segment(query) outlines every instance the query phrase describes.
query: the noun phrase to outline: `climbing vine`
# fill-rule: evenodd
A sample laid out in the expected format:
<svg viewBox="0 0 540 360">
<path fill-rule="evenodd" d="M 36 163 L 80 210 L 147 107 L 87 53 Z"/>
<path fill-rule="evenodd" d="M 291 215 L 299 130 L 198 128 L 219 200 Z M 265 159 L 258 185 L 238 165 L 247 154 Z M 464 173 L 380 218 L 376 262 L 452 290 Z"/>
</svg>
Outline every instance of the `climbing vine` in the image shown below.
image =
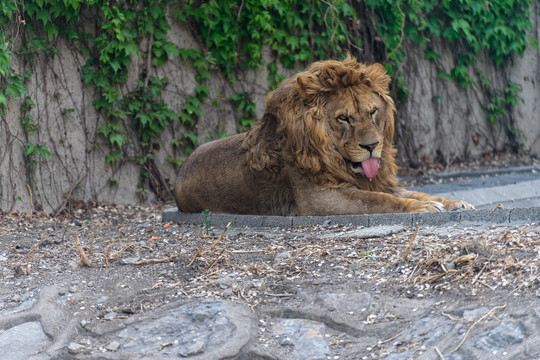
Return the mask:
<svg viewBox="0 0 540 360">
<path fill-rule="evenodd" d="M 424 48 L 426 58 L 437 62 L 440 58 L 433 45 L 434 40 L 440 40 L 452 44 L 454 51 L 454 67 L 448 70 L 439 68 L 439 76 L 455 81 L 461 88 L 476 87 L 490 96 L 491 100 L 485 106 L 487 120 L 494 126 L 508 116 L 507 111 L 519 101 L 519 85 L 508 81 L 503 94 L 496 91 L 491 84 L 476 66 L 480 52 L 485 51 L 497 66 L 512 60 L 512 55 L 522 55 L 529 44 L 536 45 L 536 39 L 529 39 L 526 32 L 532 28 L 529 20 L 531 0 L 500 0 L 486 1 L 464 0 L 458 2 L 449 0 L 438 1 L 434 0 L 424 1 L 409 0 L 401 1 L 366 0 L 366 4 L 377 18 L 376 27 L 388 50 L 386 67 L 397 81 L 396 91 L 399 101 L 404 102 L 408 94 L 406 85 L 402 80 L 400 65 L 404 62 L 406 55 L 403 50 L 404 39 L 408 39 Z"/>
<path fill-rule="evenodd" d="M 288 68 L 315 59 L 322 59 L 343 55 L 343 46 L 349 41 L 356 41 L 348 37 L 347 23 L 351 22 L 356 13 L 346 0 L 336 0 L 329 2 L 314 0 L 300 1 L 246 0 L 216 1 L 201 2 L 190 0 L 177 14 L 178 18 L 184 21 L 193 20 L 202 40 L 208 49 L 209 55 L 227 78 L 234 81 L 233 70 L 240 68 L 259 68 L 263 66 L 262 50 L 265 45 L 272 49 L 282 65 Z M 274 61 L 269 69 L 272 77 L 276 75 L 276 69 Z"/>
<path fill-rule="evenodd" d="M 271 89 L 283 79 L 279 68 L 301 68 L 309 61 L 344 56 L 347 51 L 360 58 L 383 62 L 393 78 L 393 90 L 398 101 L 406 102 L 408 91 L 401 68 L 406 58 L 403 45 L 409 40 L 424 49 L 425 57 L 437 63 L 440 58 L 435 45 L 436 41 L 450 43 L 454 50 L 453 68 L 449 69 L 440 68 L 440 76 L 454 81 L 462 87 L 478 87 L 492 99 L 485 106 L 488 121 L 495 126 L 504 121 L 510 108 L 520 101 L 518 85 L 509 81 L 501 92 L 495 89 L 477 67 L 479 52 L 487 53 L 496 66 L 511 60 L 514 55 L 521 55 L 528 46 L 538 46 L 526 34 L 532 28 L 529 20 L 531 0 L 459 0 L 401 0 L 397 1 L 377 0 L 289 0 L 285 1 L 263 0 L 146 0 L 138 1 L 124 0 L 17 0 L 0 2 L 0 115 L 4 115 L 9 98 L 21 98 L 21 125 L 28 137 L 37 131 L 37 125 L 30 112 L 35 103 L 27 96 L 25 83 L 33 73 L 29 71 L 18 73 L 11 62 L 13 55 L 23 55 L 30 61 L 40 52 L 55 53 L 55 39 L 62 35 L 87 58 L 82 70 L 82 81 L 98 89 L 94 104 L 105 120 L 96 133 L 109 144 L 106 163 L 111 167 L 124 161 L 133 161 L 141 167 L 141 195 L 147 185 L 161 196 L 169 185 L 163 181 L 153 160 L 157 137 L 176 122 L 183 124 L 184 132 L 171 143 L 187 155 L 198 145 L 195 127 L 204 113 L 201 104 L 210 100 L 217 107 L 221 101 L 231 101 L 241 114 L 238 120 L 239 129 L 246 130 L 255 122 L 255 105 L 250 94 L 243 91 L 230 95 L 222 93 L 218 99 L 208 99 L 210 91 L 207 83 L 213 72 L 220 72 L 230 83 L 235 83 L 238 71 L 249 69 L 266 69 Z M 187 96 L 180 111 L 173 111 L 161 96 L 168 86 L 168 78 L 153 76 L 155 70 L 176 56 L 194 67 L 197 84 L 194 93 Z M 201 49 L 180 48 L 166 39 L 171 26 L 170 21 L 178 21 L 192 27 L 201 39 Z M 51 155 L 46 146 L 29 142 L 24 143 L 26 156 L 34 161 Z M 128 69 L 135 57 L 142 64 L 136 79 L 129 79 Z M 91 32 L 78 25 L 87 14 L 95 20 L 96 31 Z M 168 161 L 180 166 L 182 159 L 169 156 Z M 134 148 L 136 155 L 128 156 L 127 147 Z M 266 51 L 271 54 L 270 60 L 262 55 Z"/>
</svg>

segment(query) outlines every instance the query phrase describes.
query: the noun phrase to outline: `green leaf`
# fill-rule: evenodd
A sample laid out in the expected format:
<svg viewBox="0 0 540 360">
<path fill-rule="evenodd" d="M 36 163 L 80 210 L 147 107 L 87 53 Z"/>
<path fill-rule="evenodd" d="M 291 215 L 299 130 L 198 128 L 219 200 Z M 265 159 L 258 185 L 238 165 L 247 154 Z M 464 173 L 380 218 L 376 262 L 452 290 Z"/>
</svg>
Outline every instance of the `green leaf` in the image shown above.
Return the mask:
<svg viewBox="0 0 540 360">
<path fill-rule="evenodd" d="M 115 144 L 120 148 L 122 147 L 125 141 L 124 137 L 120 134 L 116 133 L 115 134 L 111 134 L 109 138 L 110 143 L 113 145 Z"/>
<path fill-rule="evenodd" d="M 121 67 L 121 66 L 118 62 L 117 60 L 114 60 L 110 62 L 110 65 L 113 69 L 114 73 L 118 73 L 117 72 Z"/>
<path fill-rule="evenodd" d="M 209 93 L 209 87 L 207 86 L 201 85 L 197 85 L 196 88 L 197 98 L 200 99 L 204 99 L 208 97 Z"/>
</svg>

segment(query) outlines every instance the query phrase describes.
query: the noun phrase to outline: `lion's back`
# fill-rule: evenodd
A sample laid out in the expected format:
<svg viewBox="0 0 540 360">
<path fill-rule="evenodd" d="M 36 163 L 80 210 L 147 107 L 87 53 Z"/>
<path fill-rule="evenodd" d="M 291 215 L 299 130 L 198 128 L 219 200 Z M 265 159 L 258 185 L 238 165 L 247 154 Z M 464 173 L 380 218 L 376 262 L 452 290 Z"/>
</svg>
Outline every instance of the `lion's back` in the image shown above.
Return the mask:
<svg viewBox="0 0 540 360">
<path fill-rule="evenodd" d="M 199 147 L 194 152 L 183 164 L 175 184 L 174 195 L 178 208 L 185 212 L 199 212 L 207 209 L 213 212 L 222 213 L 251 214 L 266 213 L 270 210 L 278 208 L 277 212 L 281 213 L 280 209 L 280 200 L 275 198 L 277 194 L 275 186 L 265 187 L 265 179 L 252 172 L 246 158 L 246 153 L 241 146 L 246 134 L 242 133 L 223 139 L 210 142 Z"/>
</svg>

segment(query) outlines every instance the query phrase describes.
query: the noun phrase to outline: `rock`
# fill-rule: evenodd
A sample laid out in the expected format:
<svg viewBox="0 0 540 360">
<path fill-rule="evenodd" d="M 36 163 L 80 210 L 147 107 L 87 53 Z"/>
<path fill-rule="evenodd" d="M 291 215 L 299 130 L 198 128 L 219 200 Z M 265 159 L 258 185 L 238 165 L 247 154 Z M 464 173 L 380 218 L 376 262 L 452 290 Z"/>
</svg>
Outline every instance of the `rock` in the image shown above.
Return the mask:
<svg viewBox="0 0 540 360">
<path fill-rule="evenodd" d="M 105 302 L 109 299 L 109 297 L 105 295 L 102 296 L 95 300 L 97 304 L 101 304 Z"/>
<path fill-rule="evenodd" d="M 487 307 L 483 306 L 470 310 L 464 310 L 463 313 L 463 318 L 475 318 L 484 315 L 489 312 L 489 309 Z"/>
<path fill-rule="evenodd" d="M 391 354 L 384 358 L 384 360 L 407 360 L 412 358 L 415 353 L 414 351 L 407 351 L 397 354 Z"/>
<path fill-rule="evenodd" d="M 238 275 L 239 274 L 235 272 L 235 273 L 228 274 L 224 277 L 216 280 L 215 283 L 217 285 L 222 289 L 225 290 L 229 288 L 237 283 L 236 279 Z"/>
<path fill-rule="evenodd" d="M 279 337 L 279 342 L 281 346 L 292 348 L 293 355 L 295 359 L 326 359 L 330 352 L 328 345 L 325 339 L 325 324 L 316 321 L 301 319 L 281 319 L 277 324 L 273 326 L 272 330 L 275 335 Z"/>
<path fill-rule="evenodd" d="M 411 327 L 403 335 L 398 337 L 397 340 L 408 343 L 420 341 L 425 345 L 435 345 L 449 334 L 454 328 L 455 324 L 448 319 L 434 316 L 427 316 L 415 321 Z"/>
<path fill-rule="evenodd" d="M 28 299 L 30 300 L 26 300 L 20 304 L 20 305 L 15 308 L 11 310 L 6 311 L 3 315 L 9 315 L 28 310 L 32 308 L 36 302 L 35 299 Z"/>
<path fill-rule="evenodd" d="M 104 319 L 109 319 L 117 317 L 119 315 L 116 312 L 112 311 L 108 313 L 103 316 Z"/>
<path fill-rule="evenodd" d="M 127 258 L 123 258 L 119 260 L 119 263 L 125 265 L 132 264 L 137 262 L 141 260 L 141 258 L 139 257 L 131 257 Z"/>
<path fill-rule="evenodd" d="M 83 345 L 73 342 L 71 342 L 68 346 L 68 348 L 67 349 L 70 354 L 74 355 L 79 354 L 87 349 L 86 348 L 84 345 Z"/>
<path fill-rule="evenodd" d="M 473 345 L 478 349 L 491 353 L 498 351 L 511 345 L 519 344 L 524 340 L 525 336 L 520 326 L 514 323 L 504 321 L 491 330 L 484 333 L 479 336 L 479 340 Z"/>
<path fill-rule="evenodd" d="M 371 304 L 371 295 L 365 292 L 353 293 L 326 293 L 322 292 L 317 294 L 317 302 L 320 302 L 327 310 L 332 311 L 338 309 L 339 311 L 348 315 L 352 315 L 356 313 L 361 313 L 361 310 L 369 308 Z"/>
<path fill-rule="evenodd" d="M 41 323 L 36 321 L 28 322 L 12 327 L 0 334 L 0 351 L 1 357 L 8 354 L 10 360 L 23 360 L 27 359 L 38 351 L 46 347 L 50 343 L 50 339 L 44 332 Z"/>
<path fill-rule="evenodd" d="M 112 341 L 112 342 L 108 344 L 105 348 L 107 350 L 111 351 L 115 351 L 119 350 L 121 345 L 120 344 L 118 341 Z"/>
<path fill-rule="evenodd" d="M 333 238 L 338 239 L 356 238 L 363 239 L 381 237 L 387 236 L 392 234 L 399 233 L 405 231 L 406 227 L 396 225 L 388 226 L 378 226 L 367 228 L 362 228 L 349 232 L 344 232 L 332 233 L 321 236 L 321 239 Z"/>
<path fill-rule="evenodd" d="M 148 358 L 157 355 L 176 357 L 189 357 L 204 353 L 206 358 L 210 359 L 235 358 L 246 345 L 252 341 L 252 337 L 257 334 L 254 316 L 250 309 L 246 306 L 230 302 L 197 302 L 185 304 L 175 304 L 160 308 L 135 318 L 132 324 L 116 334 L 121 346 L 124 351 L 134 351 Z M 159 349 L 161 344 L 172 343 L 171 345 Z"/>
<path fill-rule="evenodd" d="M 534 308 L 535 315 L 540 319 L 540 306 L 538 306 Z"/>
</svg>

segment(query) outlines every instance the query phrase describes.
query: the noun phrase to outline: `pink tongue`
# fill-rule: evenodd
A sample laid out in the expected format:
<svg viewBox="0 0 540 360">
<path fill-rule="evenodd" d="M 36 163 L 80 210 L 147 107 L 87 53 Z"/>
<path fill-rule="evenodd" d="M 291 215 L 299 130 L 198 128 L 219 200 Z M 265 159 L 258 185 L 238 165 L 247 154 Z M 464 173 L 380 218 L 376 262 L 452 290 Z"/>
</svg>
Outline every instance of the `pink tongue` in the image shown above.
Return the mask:
<svg viewBox="0 0 540 360">
<path fill-rule="evenodd" d="M 371 157 L 371 158 L 361 162 L 364 172 L 367 178 L 372 178 L 376 176 L 378 172 L 379 164 L 379 160 L 376 158 Z"/>
</svg>

